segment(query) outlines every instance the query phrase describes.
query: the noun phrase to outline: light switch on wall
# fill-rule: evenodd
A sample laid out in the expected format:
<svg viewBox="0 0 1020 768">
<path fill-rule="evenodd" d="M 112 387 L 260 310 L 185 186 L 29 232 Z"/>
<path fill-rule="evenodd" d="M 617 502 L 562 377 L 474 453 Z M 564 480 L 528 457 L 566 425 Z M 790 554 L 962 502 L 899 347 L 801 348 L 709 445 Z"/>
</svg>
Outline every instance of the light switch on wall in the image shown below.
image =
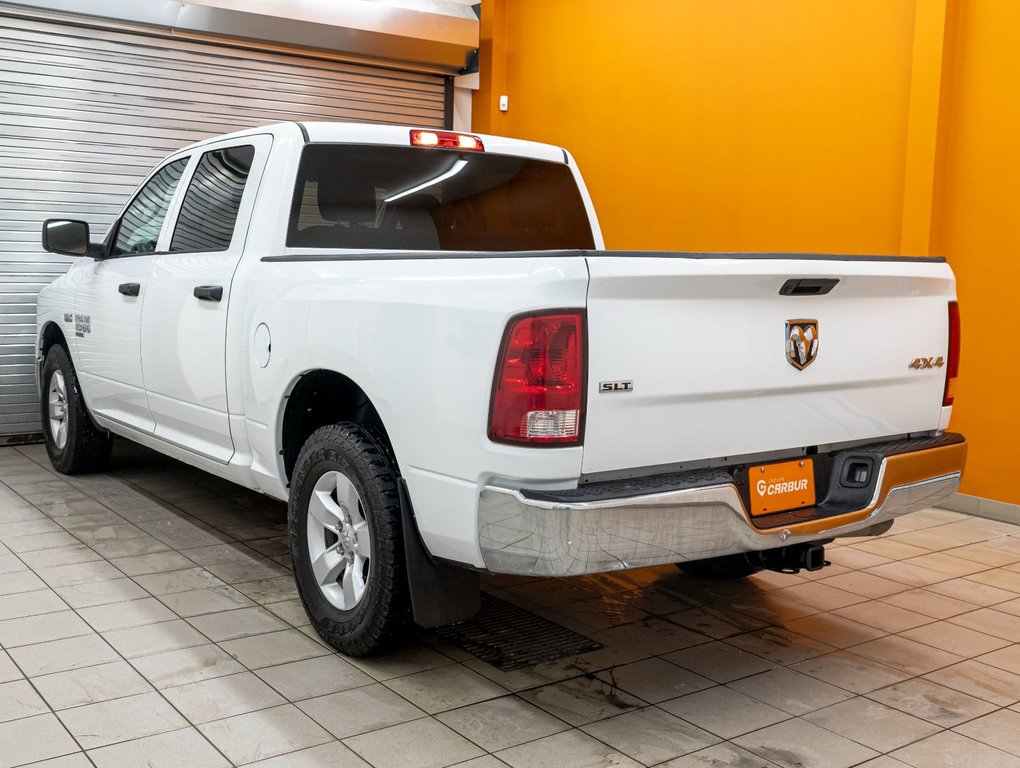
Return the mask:
<svg viewBox="0 0 1020 768">
<path fill-rule="evenodd" d="M 499 99 L 499 109 L 503 112 L 507 112 L 509 107 L 508 104 L 508 95 L 501 95 Z"/>
</svg>

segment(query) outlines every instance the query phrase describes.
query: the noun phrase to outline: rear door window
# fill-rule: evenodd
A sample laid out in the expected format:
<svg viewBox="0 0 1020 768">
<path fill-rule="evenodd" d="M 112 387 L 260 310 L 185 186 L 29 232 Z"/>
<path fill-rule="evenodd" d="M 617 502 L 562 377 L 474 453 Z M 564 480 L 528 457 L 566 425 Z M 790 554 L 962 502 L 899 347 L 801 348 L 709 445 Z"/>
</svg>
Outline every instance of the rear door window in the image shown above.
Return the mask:
<svg viewBox="0 0 1020 768">
<path fill-rule="evenodd" d="M 170 247 L 170 252 L 212 252 L 225 251 L 230 247 L 243 194 L 255 154 L 253 145 L 240 146 L 213 150 L 203 154 L 192 176 L 182 203 Z"/>
<path fill-rule="evenodd" d="M 564 164 L 488 153 L 411 147 L 310 144 L 303 149 L 286 241 L 289 247 L 407 250 L 497 251 L 595 248 L 587 210 L 569 167 Z"/>
</svg>

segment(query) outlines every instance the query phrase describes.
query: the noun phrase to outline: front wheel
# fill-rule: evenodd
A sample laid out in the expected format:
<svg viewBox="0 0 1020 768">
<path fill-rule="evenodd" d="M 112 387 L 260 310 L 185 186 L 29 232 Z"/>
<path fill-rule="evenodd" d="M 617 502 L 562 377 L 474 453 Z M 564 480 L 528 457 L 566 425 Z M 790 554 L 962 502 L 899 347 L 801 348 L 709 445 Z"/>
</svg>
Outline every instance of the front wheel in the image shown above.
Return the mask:
<svg viewBox="0 0 1020 768">
<path fill-rule="evenodd" d="M 103 470 L 109 460 L 112 448 L 112 437 L 94 424 L 87 410 L 73 364 L 64 346 L 54 345 L 47 352 L 41 373 L 41 414 L 46 448 L 53 467 L 63 474 L 76 474 Z"/>
<path fill-rule="evenodd" d="M 298 589 L 307 614 L 320 636 L 339 651 L 352 656 L 364 656 L 388 650 L 402 643 L 412 626 L 409 591 L 407 582 L 396 475 L 383 446 L 366 430 L 357 424 L 343 423 L 319 428 L 307 440 L 298 457 L 293 478 L 288 511 L 290 547 Z"/>
<path fill-rule="evenodd" d="M 747 577 L 763 570 L 762 566 L 753 562 L 749 555 L 742 553 L 700 560 L 677 563 L 677 568 L 690 575 L 699 578 L 713 580 L 733 580 Z"/>
</svg>

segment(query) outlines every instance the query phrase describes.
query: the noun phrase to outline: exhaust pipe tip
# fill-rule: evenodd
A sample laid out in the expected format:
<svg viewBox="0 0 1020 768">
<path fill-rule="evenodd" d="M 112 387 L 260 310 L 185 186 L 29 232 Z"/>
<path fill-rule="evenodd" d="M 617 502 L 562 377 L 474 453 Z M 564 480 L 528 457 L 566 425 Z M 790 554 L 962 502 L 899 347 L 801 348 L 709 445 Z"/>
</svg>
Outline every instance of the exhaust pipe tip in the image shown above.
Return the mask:
<svg viewBox="0 0 1020 768">
<path fill-rule="evenodd" d="M 806 543 L 762 551 L 759 556 L 762 565 L 765 569 L 785 573 L 796 574 L 802 570 L 817 571 L 831 564 L 825 558 L 825 551 L 824 544 L 818 543 Z"/>
</svg>

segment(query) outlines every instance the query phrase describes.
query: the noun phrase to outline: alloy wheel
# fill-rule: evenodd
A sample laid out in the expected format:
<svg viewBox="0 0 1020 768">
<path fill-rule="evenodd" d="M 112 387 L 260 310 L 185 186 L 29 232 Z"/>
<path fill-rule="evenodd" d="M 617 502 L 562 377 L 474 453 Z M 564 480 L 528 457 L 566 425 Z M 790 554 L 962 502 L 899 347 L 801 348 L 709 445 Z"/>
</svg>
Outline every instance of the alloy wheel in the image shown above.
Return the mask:
<svg viewBox="0 0 1020 768">
<path fill-rule="evenodd" d="M 50 436 L 58 450 L 63 450 L 67 441 L 67 396 L 65 380 L 62 371 L 56 370 L 51 377 L 48 392 L 48 408 Z"/>
<path fill-rule="evenodd" d="M 350 611 L 361 601 L 367 588 L 371 572 L 371 535 L 360 496 L 349 478 L 340 471 L 328 471 L 319 478 L 308 501 L 307 524 L 308 552 L 316 582 L 327 601 L 339 610 Z"/>
</svg>

